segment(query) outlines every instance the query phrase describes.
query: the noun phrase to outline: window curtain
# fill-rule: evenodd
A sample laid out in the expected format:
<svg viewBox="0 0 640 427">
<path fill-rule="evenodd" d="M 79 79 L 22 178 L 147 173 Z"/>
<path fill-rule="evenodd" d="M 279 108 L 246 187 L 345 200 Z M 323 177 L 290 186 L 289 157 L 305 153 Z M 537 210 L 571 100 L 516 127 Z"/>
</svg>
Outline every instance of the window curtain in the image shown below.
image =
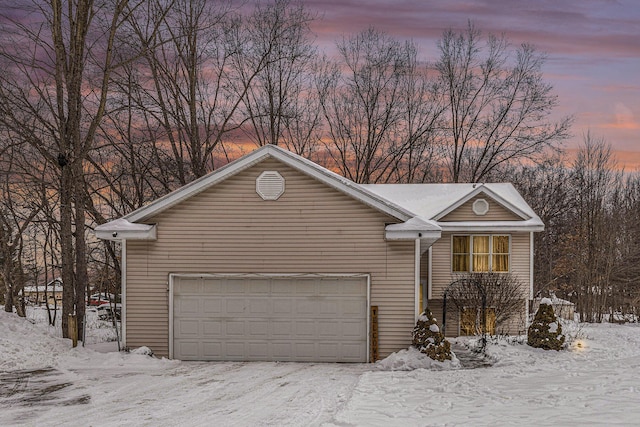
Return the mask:
<svg viewBox="0 0 640 427">
<path fill-rule="evenodd" d="M 470 243 L 469 245 L 470 236 L 453 236 L 453 265 L 452 271 L 457 272 L 469 272 L 469 255 Z"/>
<path fill-rule="evenodd" d="M 489 271 L 489 236 L 474 236 L 473 241 L 473 272 L 485 272 Z"/>
<path fill-rule="evenodd" d="M 493 236 L 493 247 L 492 270 L 499 272 L 509 272 L 509 236 Z"/>
</svg>

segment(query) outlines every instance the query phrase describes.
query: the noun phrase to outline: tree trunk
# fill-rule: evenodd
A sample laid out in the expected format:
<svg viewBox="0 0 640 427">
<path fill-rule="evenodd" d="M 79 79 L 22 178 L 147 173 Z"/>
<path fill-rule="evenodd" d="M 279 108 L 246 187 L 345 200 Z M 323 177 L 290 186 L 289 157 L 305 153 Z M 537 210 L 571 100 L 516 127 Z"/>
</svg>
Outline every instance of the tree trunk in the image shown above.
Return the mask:
<svg viewBox="0 0 640 427">
<path fill-rule="evenodd" d="M 62 269 L 63 294 L 62 297 L 62 330 L 64 338 L 70 338 L 68 332 L 68 318 L 70 314 L 74 314 L 74 302 L 75 298 L 74 261 L 73 235 L 72 228 L 72 172 L 66 163 L 66 159 L 61 153 L 60 162 L 61 167 L 60 200 L 61 205 L 60 212 L 60 241 L 61 247 Z"/>
</svg>

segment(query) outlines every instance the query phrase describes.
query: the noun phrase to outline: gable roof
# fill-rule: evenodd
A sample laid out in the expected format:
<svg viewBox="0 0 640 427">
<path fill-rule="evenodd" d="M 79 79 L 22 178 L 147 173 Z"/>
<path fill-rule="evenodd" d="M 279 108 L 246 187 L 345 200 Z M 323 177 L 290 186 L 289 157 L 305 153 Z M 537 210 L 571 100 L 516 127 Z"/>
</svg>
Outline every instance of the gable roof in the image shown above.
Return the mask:
<svg viewBox="0 0 640 427">
<path fill-rule="evenodd" d="M 269 158 L 275 159 L 379 211 L 393 217 L 405 223 L 402 227 L 387 225 L 389 238 L 393 235 L 404 238 L 411 238 L 427 233 L 434 236 L 444 229 L 481 229 L 495 228 L 514 231 L 522 230 L 539 231 L 544 227 L 542 222 L 511 184 L 358 184 L 296 154 L 274 145 L 266 145 L 144 206 L 117 220 L 98 226 L 95 230 L 97 237 L 110 240 L 131 239 L 156 240 L 155 225 L 139 224 L 193 196 Z M 447 223 L 437 222 L 443 217 L 482 192 L 518 216 L 523 221 L 478 221 Z"/>
<path fill-rule="evenodd" d="M 378 210 L 404 221 L 408 220 L 414 216 L 409 210 L 379 196 L 348 179 L 337 174 L 311 161 L 275 145 L 265 145 L 242 157 L 160 198 L 149 204 L 130 213 L 122 218 L 132 222 L 143 221 L 216 184 L 268 158 L 273 158 L 330 186 Z"/>
<path fill-rule="evenodd" d="M 155 240 L 155 227 L 151 225 L 135 224 L 145 221 L 162 212 L 226 179 L 255 165 L 268 158 L 273 158 L 375 209 L 396 218 L 401 221 L 406 221 L 416 216 L 410 210 L 378 195 L 346 178 L 339 175 L 307 159 L 274 145 L 266 145 L 178 189 L 124 216 L 124 217 L 96 227 L 95 232 L 98 238 L 113 240 L 130 239 L 138 239 Z M 428 228 L 440 230 L 438 226 L 431 222 Z"/>
<path fill-rule="evenodd" d="M 444 229 L 454 229 L 461 230 L 467 228 L 472 228 L 484 231 L 491 229 L 505 229 L 516 230 L 525 228 L 534 231 L 541 231 L 544 227 L 543 223 L 511 183 L 491 183 L 483 184 L 461 183 L 445 183 L 443 184 L 366 184 L 361 186 L 383 197 L 410 210 L 421 217 L 434 221 L 438 221 L 470 200 L 478 195 L 483 194 L 502 206 L 521 219 L 521 221 L 472 221 L 449 223 L 437 222 Z"/>
</svg>

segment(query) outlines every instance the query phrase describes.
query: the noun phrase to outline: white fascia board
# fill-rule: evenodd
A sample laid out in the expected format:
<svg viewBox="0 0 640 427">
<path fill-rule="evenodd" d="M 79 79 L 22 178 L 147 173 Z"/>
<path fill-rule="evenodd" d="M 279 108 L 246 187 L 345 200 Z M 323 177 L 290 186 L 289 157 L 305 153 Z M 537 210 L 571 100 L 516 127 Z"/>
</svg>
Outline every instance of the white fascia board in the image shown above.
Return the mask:
<svg viewBox="0 0 640 427">
<path fill-rule="evenodd" d="M 524 220 L 528 220 L 532 217 L 482 184 L 478 184 L 477 187 L 454 203 L 443 210 L 433 217 L 434 220 L 438 220 L 452 212 L 474 197 L 481 193 L 484 193 L 495 201 L 514 213 Z"/>
<path fill-rule="evenodd" d="M 256 164 L 269 157 L 274 158 L 293 168 L 302 172 L 386 214 L 405 221 L 415 216 L 411 212 L 365 189 L 358 184 L 327 169 L 320 166 L 309 160 L 274 145 L 266 145 L 239 159 L 224 166 L 209 174 L 186 185 L 123 217 L 131 222 L 142 221 L 177 204 L 186 199 Z"/>
<path fill-rule="evenodd" d="M 422 243 L 426 244 L 425 249 L 441 237 L 441 228 L 436 222 L 419 217 L 414 217 L 402 223 L 394 224 L 390 224 L 385 227 L 385 240 L 423 240 Z"/>
<path fill-rule="evenodd" d="M 505 232 L 539 232 L 544 230 L 544 225 L 541 221 L 534 219 L 527 221 L 489 221 L 467 222 L 438 222 L 443 231 L 448 232 L 490 232 L 494 233 Z"/>
<path fill-rule="evenodd" d="M 418 239 L 423 240 L 433 240 L 434 242 L 441 237 L 441 231 L 430 231 L 408 230 L 401 230 L 395 231 L 385 231 L 385 240 L 414 240 Z"/>
<path fill-rule="evenodd" d="M 154 224 L 131 224 L 135 227 L 128 228 L 118 227 L 119 223 L 117 223 L 123 219 L 120 219 L 104 224 L 95 228 L 94 232 L 97 237 L 104 240 L 118 241 L 129 240 L 140 240 L 155 241 L 157 238 L 157 226 Z"/>
</svg>

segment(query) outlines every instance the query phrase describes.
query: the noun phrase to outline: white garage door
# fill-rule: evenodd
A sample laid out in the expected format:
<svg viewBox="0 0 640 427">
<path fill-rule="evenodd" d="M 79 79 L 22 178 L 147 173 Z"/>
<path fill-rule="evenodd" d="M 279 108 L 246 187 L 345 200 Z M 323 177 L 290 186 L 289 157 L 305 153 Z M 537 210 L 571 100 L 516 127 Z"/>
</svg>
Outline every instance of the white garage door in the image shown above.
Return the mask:
<svg viewBox="0 0 640 427">
<path fill-rule="evenodd" d="M 367 362 L 367 279 L 362 277 L 263 277 L 173 276 L 173 358 L 182 360 L 249 361 Z"/>
</svg>

